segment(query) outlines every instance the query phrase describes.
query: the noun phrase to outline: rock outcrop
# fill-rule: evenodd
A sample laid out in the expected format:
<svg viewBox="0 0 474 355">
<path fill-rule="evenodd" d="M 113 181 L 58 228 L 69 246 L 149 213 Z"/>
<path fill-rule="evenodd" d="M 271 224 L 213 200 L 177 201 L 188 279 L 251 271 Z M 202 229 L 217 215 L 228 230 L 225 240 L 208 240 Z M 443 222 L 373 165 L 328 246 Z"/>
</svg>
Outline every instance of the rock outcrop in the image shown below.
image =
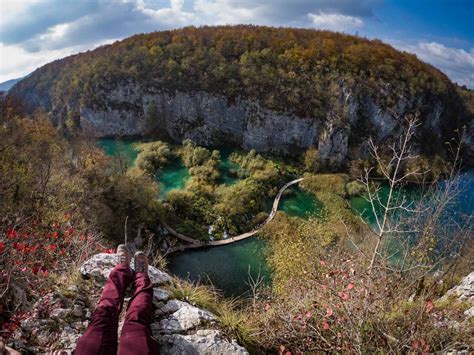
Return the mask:
<svg viewBox="0 0 474 355">
<path fill-rule="evenodd" d="M 464 301 L 468 303 L 471 307 L 463 312 L 467 319 L 474 317 L 474 272 L 471 272 L 470 274 L 463 278 L 459 285 L 456 286 L 449 290 L 443 298 L 446 299 L 450 297 L 458 299 L 460 301 Z"/>
<path fill-rule="evenodd" d="M 72 354 L 79 339 L 89 324 L 92 314 L 106 278 L 114 266 L 116 261 L 115 255 L 102 253 L 95 255 L 84 263 L 79 270 L 84 279 L 79 285 L 71 284 L 63 289 L 52 292 L 39 299 L 34 305 L 32 309 L 22 321 L 10 344 L 14 349 L 39 353 L 44 353 L 60 349 Z M 154 285 L 154 321 L 151 327 L 154 338 L 160 343 L 161 354 L 248 354 L 245 348 L 241 346 L 234 341 L 225 337 L 220 329 L 217 317 L 209 311 L 202 309 L 188 303 L 171 298 L 170 293 L 166 290 L 166 286 L 172 279 L 168 274 L 150 265 L 149 273 Z M 123 323 L 123 319 L 119 325 L 119 334 Z"/>
<path fill-rule="evenodd" d="M 328 111 L 325 118 L 301 117 L 295 114 L 273 111 L 265 108 L 257 101 L 239 98 L 230 104 L 226 97 L 200 91 L 194 92 L 169 92 L 155 88 L 145 87 L 133 82 L 122 82 L 96 93 L 96 99 L 101 105 L 85 105 L 80 108 L 79 123 L 83 130 L 96 137 L 115 136 L 141 136 L 151 134 L 179 143 L 185 139 L 192 139 L 197 145 L 210 146 L 228 145 L 246 150 L 254 149 L 258 151 L 286 155 L 301 153 L 310 147 L 316 147 L 319 151 L 322 161 L 332 166 L 338 166 L 345 161 L 367 156 L 367 139 L 370 135 L 377 142 L 388 142 L 398 137 L 402 129 L 402 119 L 405 114 L 427 107 L 422 99 L 402 97 L 393 109 L 385 107 L 370 96 L 360 97 L 356 88 L 346 86 L 344 82 L 340 82 L 340 96 L 335 98 L 334 109 Z M 440 118 L 444 111 L 443 107 L 434 107 L 433 110 L 423 112 L 425 122 L 419 129 L 419 135 L 434 141 L 441 141 L 445 129 Z M 61 123 L 61 114 L 56 114 L 58 123 Z M 53 108 L 52 112 L 63 112 Z"/>
<path fill-rule="evenodd" d="M 248 354 L 248 352 L 234 341 L 230 342 L 226 341 L 218 330 L 198 330 L 195 334 L 187 335 L 175 334 L 171 335 L 167 335 L 162 338 L 162 349 L 163 353 L 175 355 L 180 355 L 184 354 L 188 355 L 195 354 Z"/>
</svg>

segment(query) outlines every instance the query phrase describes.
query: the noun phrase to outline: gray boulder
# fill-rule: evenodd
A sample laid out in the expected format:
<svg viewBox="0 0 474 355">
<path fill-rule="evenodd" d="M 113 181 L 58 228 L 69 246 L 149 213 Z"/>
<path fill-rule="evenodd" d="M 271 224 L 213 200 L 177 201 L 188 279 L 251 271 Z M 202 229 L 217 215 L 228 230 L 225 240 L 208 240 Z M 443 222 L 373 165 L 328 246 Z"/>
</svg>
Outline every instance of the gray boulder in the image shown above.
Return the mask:
<svg viewBox="0 0 474 355">
<path fill-rule="evenodd" d="M 467 300 L 473 303 L 474 303 L 474 272 L 472 272 L 463 278 L 460 284 L 454 287 L 448 291 L 446 295 L 449 296 L 456 296 L 461 300 Z"/>
<path fill-rule="evenodd" d="M 172 300 L 164 308 L 177 309 L 172 313 L 158 323 L 154 323 L 153 329 L 155 333 L 183 333 L 205 323 L 215 321 L 216 317 L 210 312 L 200 309 L 185 302 Z"/>
<path fill-rule="evenodd" d="M 174 334 L 162 336 L 161 350 L 162 354 L 178 355 L 215 354 L 248 354 L 247 350 L 234 341 L 230 341 L 224 338 L 218 330 L 198 330 L 195 334 L 187 335 Z"/>
</svg>

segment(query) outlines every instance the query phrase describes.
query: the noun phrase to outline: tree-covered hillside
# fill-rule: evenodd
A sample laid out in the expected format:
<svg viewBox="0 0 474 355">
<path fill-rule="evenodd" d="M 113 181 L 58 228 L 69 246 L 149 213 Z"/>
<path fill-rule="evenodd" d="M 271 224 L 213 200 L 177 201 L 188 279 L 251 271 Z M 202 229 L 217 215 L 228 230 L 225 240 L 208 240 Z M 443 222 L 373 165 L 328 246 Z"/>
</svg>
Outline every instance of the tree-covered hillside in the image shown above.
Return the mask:
<svg viewBox="0 0 474 355">
<path fill-rule="evenodd" d="M 259 27 L 254 26 L 226 26 L 218 27 L 187 28 L 179 30 L 136 35 L 122 41 L 45 65 L 15 87 L 11 92 L 28 96 L 29 91 L 44 91 L 52 100 L 45 103 L 59 106 L 66 102 L 79 103 L 94 99 L 94 92 L 104 85 L 121 80 L 135 80 L 144 84 L 163 87 L 168 90 L 202 90 L 226 95 L 230 99 L 240 96 L 257 99 L 268 108 L 284 111 L 291 111 L 303 116 L 319 116 L 331 98 L 335 79 L 350 81 L 363 85 L 368 89 L 383 88 L 392 92 L 394 100 L 398 94 L 413 95 L 428 94 L 434 97 L 443 97 L 453 90 L 453 86 L 445 75 L 435 68 L 420 61 L 414 55 L 398 51 L 378 40 L 369 40 L 359 37 L 330 32 L 301 29 Z"/>
</svg>

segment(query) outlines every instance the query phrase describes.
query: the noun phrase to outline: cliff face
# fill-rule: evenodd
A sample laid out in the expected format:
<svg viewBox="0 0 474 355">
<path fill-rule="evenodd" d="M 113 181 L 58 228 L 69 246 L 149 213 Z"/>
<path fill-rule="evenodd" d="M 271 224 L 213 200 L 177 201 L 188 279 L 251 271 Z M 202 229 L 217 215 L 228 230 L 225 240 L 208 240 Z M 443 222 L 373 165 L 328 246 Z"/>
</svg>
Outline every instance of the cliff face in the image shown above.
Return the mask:
<svg viewBox="0 0 474 355">
<path fill-rule="evenodd" d="M 367 140 L 370 135 L 378 142 L 387 143 L 397 138 L 402 128 L 402 118 L 409 112 L 424 110 L 424 123 L 419 129 L 420 140 L 428 140 L 442 144 L 444 122 L 440 120 L 445 108 L 438 104 L 426 111 L 423 100 L 403 98 L 393 108 L 385 109 L 370 96 L 362 96 L 353 88 L 348 88 L 341 82 L 340 91 L 333 104 L 334 110 L 327 111 L 325 119 L 316 119 L 312 117 L 299 117 L 293 114 L 278 112 L 264 108 L 257 101 L 238 99 L 231 102 L 225 97 L 200 91 L 194 92 L 169 92 L 154 88 L 146 88 L 136 83 L 125 82 L 96 93 L 96 98 L 101 105 L 86 105 L 81 107 L 79 113 L 79 124 L 84 131 L 96 137 L 113 136 L 144 136 L 154 134 L 178 143 L 185 139 L 190 139 L 200 145 L 209 146 L 227 145 L 244 149 L 255 149 L 260 152 L 268 152 L 285 155 L 300 154 L 310 147 L 317 147 L 322 160 L 336 166 L 347 160 L 366 156 L 368 152 Z M 59 123 L 66 117 L 53 108 L 55 120 Z"/>
<path fill-rule="evenodd" d="M 304 149 L 316 142 L 320 127 L 313 118 L 302 118 L 272 111 L 261 107 L 256 101 L 240 100 L 230 104 L 224 96 L 211 95 L 205 92 L 183 93 L 184 92 L 169 93 L 158 90 L 147 90 L 135 84 L 126 84 L 103 93 L 101 100 L 104 104 L 99 107 L 82 107 L 80 111 L 80 126 L 86 131 L 98 137 L 107 136 L 128 136 L 149 134 L 153 132 L 166 136 L 177 143 L 188 138 L 201 145 L 233 145 L 246 149 L 279 153 L 287 153 Z"/>
</svg>

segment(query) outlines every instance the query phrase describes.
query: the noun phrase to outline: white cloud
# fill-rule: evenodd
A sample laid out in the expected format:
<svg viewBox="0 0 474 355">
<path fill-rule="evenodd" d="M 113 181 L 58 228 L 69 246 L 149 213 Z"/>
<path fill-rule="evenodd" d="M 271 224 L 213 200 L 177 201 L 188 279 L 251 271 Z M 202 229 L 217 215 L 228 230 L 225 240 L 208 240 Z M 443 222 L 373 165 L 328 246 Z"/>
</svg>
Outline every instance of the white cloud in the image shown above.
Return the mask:
<svg viewBox="0 0 474 355">
<path fill-rule="evenodd" d="M 214 24 L 235 24 L 250 23 L 267 24 L 265 14 L 270 12 L 264 10 L 268 7 L 264 4 L 260 4 L 257 2 L 250 2 L 230 0 L 196 0 L 194 3 L 194 9 L 202 19 L 209 19 Z"/>
<path fill-rule="evenodd" d="M 38 52 L 29 52 L 20 46 L 12 45 L 7 46 L 1 43 L 0 44 L 0 82 L 1 82 L 22 77 L 30 73 L 40 66 L 55 60 L 77 53 L 88 50 L 88 46 L 73 46 L 59 49 L 36 51 Z M 113 42 L 115 40 L 108 40 L 97 43 L 97 46 Z"/>
<path fill-rule="evenodd" d="M 361 27 L 365 24 L 362 19 L 358 17 L 351 16 L 333 13 L 327 13 L 321 12 L 317 14 L 310 13 L 308 15 L 312 22 L 312 24 L 315 28 L 322 29 L 337 31 L 348 31 L 356 29 Z"/>
<path fill-rule="evenodd" d="M 184 3 L 184 0 L 170 0 L 171 9 L 175 10 L 176 11 L 181 11 L 183 7 Z"/>
<path fill-rule="evenodd" d="M 419 42 L 415 44 L 403 44 L 399 42 L 393 42 L 394 46 L 402 50 L 416 54 L 418 58 L 438 68 L 450 77 L 454 81 L 461 85 L 465 85 L 471 88 L 474 88 L 474 48 L 472 48 L 468 51 L 458 48 L 448 47 L 436 42 Z"/>
<path fill-rule="evenodd" d="M 137 8 L 143 15 L 145 20 L 156 25 L 155 29 L 172 28 L 176 28 L 188 25 L 193 24 L 198 21 L 194 13 L 183 11 L 182 9 L 184 1 L 180 0 L 170 0 L 170 7 L 161 8 L 156 10 L 148 7 L 144 4 L 139 5 Z"/>
</svg>

